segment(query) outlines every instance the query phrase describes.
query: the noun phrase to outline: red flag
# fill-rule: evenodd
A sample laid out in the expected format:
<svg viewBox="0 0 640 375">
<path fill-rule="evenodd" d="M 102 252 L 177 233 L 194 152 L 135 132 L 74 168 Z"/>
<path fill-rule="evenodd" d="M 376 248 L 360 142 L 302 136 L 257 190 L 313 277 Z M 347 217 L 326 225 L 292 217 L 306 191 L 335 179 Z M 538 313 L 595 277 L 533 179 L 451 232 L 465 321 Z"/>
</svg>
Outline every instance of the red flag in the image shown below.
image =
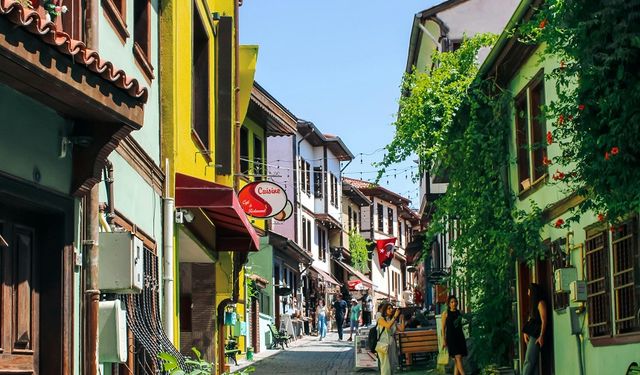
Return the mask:
<svg viewBox="0 0 640 375">
<path fill-rule="evenodd" d="M 377 248 L 379 263 L 382 268 L 389 266 L 393 257 L 394 249 L 395 251 L 395 246 L 396 238 L 390 238 L 388 239 L 376 240 Z"/>
</svg>

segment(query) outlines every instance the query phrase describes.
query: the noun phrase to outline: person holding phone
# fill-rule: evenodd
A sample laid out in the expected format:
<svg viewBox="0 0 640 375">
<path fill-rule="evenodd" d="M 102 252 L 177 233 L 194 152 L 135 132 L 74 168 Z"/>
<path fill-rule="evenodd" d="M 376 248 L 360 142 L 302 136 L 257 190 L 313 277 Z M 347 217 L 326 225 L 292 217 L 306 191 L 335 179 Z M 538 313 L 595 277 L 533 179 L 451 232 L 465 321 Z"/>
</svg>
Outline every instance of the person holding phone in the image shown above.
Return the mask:
<svg viewBox="0 0 640 375">
<path fill-rule="evenodd" d="M 404 318 L 400 313 L 400 309 L 394 309 L 390 303 L 386 302 L 381 306 L 381 316 L 377 321 L 377 330 L 379 338 L 376 347 L 376 352 L 378 355 L 381 375 L 391 375 L 397 366 L 398 357 L 396 349 L 396 345 L 394 337 L 396 330 L 404 331 Z M 400 317 L 399 323 L 395 321 Z"/>
</svg>

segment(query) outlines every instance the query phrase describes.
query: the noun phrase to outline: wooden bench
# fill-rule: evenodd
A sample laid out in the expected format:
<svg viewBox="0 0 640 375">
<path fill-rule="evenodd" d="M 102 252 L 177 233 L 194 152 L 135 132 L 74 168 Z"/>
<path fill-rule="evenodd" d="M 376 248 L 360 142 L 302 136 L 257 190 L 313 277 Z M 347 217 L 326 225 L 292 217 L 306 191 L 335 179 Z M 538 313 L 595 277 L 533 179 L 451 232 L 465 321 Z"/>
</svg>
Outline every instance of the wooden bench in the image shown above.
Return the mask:
<svg viewBox="0 0 640 375">
<path fill-rule="evenodd" d="M 398 348 L 400 353 L 406 356 L 407 364 L 411 364 L 411 355 L 418 353 L 438 353 L 438 341 L 437 334 L 435 329 L 419 329 L 417 330 L 409 330 L 402 332 L 397 332 L 396 335 L 398 342 Z"/>
</svg>

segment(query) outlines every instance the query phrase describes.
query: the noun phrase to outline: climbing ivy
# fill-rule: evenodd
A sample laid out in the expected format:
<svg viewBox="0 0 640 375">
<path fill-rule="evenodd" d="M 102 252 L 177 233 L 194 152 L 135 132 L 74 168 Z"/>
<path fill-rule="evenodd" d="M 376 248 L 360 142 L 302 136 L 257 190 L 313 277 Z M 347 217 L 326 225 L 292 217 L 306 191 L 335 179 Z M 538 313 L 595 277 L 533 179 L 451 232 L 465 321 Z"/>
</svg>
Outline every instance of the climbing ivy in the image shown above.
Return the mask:
<svg viewBox="0 0 640 375">
<path fill-rule="evenodd" d="M 369 271 L 368 261 L 368 257 L 367 242 L 359 233 L 353 230 L 349 234 L 349 250 L 351 254 L 351 261 L 354 268 L 364 273 Z"/>
<path fill-rule="evenodd" d="M 380 164 L 380 177 L 384 172 L 384 168 L 415 153 L 419 156 L 421 173 L 428 170 L 448 177 L 449 183 L 446 193 L 435 202 L 435 209 L 427 231 L 427 239 L 446 232 L 452 220 L 457 219 L 461 234 L 450 243 L 453 259 L 451 285 L 464 287 L 471 297 L 472 323 L 470 333 L 473 338 L 475 360 L 482 366 L 492 363 L 507 363 L 515 332 L 511 308 L 514 297 L 511 292 L 514 278 L 514 265 L 516 260 L 532 261 L 542 253 L 540 238 L 541 220 L 540 209 L 534 206 L 527 212 L 512 208 L 514 198 L 506 187 L 505 175 L 510 162 L 507 149 L 510 129 L 512 93 L 502 91 L 491 81 L 484 81 L 476 77 L 478 52 L 480 48 L 492 46 L 497 37 L 487 34 L 481 34 L 465 41 L 456 52 L 435 53 L 434 68 L 427 73 L 414 72 L 405 76 L 402 86 L 403 95 L 397 120 L 395 137 L 387 147 L 387 155 Z"/>
<path fill-rule="evenodd" d="M 637 67 L 640 56 L 640 0 L 592 0 L 588 1 L 546 0 L 530 21 L 518 28 L 523 40 L 545 46 L 545 57 L 559 60 L 561 65 L 547 76 L 557 82 L 558 98 L 547 107 L 546 114 L 555 124 L 549 138 L 560 146 L 561 154 L 552 160 L 551 170 L 556 171 L 556 179 L 561 181 L 568 192 L 575 192 L 586 199 L 575 211 L 574 220 L 587 213 L 596 213 L 598 220 L 619 223 L 628 213 L 640 211 L 640 130 L 640 72 Z"/>
</svg>

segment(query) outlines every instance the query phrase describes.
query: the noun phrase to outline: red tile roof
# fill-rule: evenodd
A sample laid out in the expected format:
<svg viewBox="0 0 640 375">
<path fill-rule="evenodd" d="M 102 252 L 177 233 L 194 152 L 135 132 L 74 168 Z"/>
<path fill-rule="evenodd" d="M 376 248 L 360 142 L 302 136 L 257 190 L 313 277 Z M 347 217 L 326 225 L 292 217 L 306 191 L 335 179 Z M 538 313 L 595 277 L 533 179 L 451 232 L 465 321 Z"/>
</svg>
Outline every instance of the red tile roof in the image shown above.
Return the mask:
<svg viewBox="0 0 640 375">
<path fill-rule="evenodd" d="M 34 10 L 25 8 L 15 0 L 0 0 L 0 14 L 6 17 L 12 22 L 38 36 L 45 42 L 55 47 L 61 52 L 70 56 L 78 63 L 85 65 L 88 69 L 100 75 L 101 77 L 127 92 L 132 97 L 139 98 L 141 102 L 145 103 L 148 96 L 148 89 L 140 85 L 137 80 L 129 76 L 123 71 L 114 67 L 112 63 L 101 58 L 97 52 L 88 48 L 83 42 L 72 39 L 66 32 L 58 31 L 55 24 L 44 19 Z"/>
<path fill-rule="evenodd" d="M 343 181 L 344 181 L 353 186 L 359 189 L 363 189 L 376 187 L 377 185 L 373 183 L 366 181 L 344 177 L 343 176 Z"/>
</svg>

